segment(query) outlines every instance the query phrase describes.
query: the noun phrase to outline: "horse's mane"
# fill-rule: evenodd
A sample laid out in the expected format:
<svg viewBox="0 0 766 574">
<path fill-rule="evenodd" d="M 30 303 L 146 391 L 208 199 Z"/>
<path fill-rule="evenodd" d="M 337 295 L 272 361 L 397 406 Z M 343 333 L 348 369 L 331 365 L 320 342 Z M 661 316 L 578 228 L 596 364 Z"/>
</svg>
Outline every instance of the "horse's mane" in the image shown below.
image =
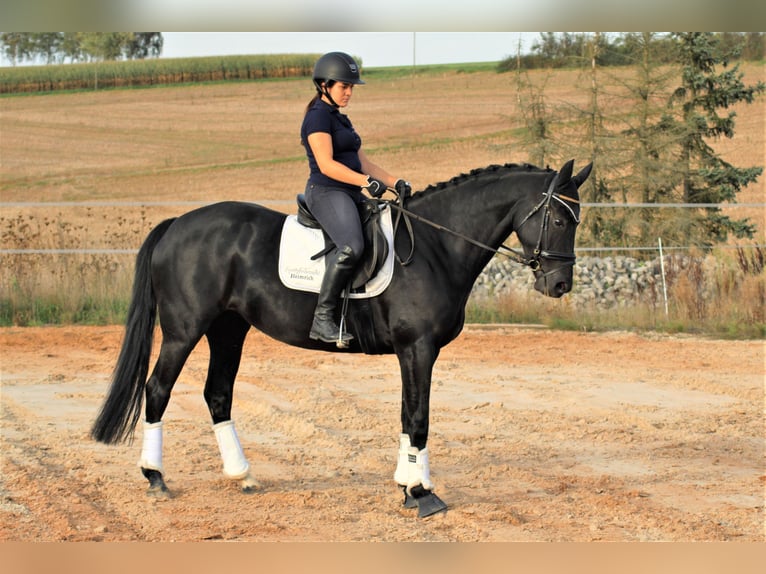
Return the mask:
<svg viewBox="0 0 766 574">
<path fill-rule="evenodd" d="M 541 168 L 531 164 L 527 163 L 518 164 L 514 163 L 507 163 L 503 165 L 495 164 L 482 168 L 473 169 L 468 173 L 464 173 L 454 177 L 449 180 L 430 185 L 416 194 L 419 198 L 445 189 L 454 187 L 469 179 L 474 179 L 482 175 L 489 173 L 496 173 L 500 171 L 525 171 L 530 172 L 534 171 L 543 172 L 549 172 L 554 171 L 549 168 Z"/>
</svg>

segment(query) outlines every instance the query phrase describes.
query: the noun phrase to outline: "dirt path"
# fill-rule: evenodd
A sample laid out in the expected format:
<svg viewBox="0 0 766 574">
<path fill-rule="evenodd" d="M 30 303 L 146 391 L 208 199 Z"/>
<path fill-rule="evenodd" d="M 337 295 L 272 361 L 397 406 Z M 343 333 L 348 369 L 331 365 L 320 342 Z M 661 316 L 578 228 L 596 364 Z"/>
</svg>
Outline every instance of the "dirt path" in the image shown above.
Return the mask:
<svg viewBox="0 0 766 574">
<path fill-rule="evenodd" d="M 401 506 L 400 495 L 392 480 L 397 447 L 400 387 L 395 358 L 324 354 L 285 347 L 252 331 L 235 393 L 234 416 L 245 451 L 262 486 L 255 494 L 245 495 L 220 473 L 220 460 L 201 391 L 206 369 L 206 347 L 197 348 L 177 383 L 165 419 L 165 475 L 174 497 L 164 501 L 149 499 L 137 465 L 141 431 L 133 445 L 110 447 L 90 441 L 87 432 L 102 400 L 122 336 L 122 327 L 0 328 L 2 371 L 2 482 L 0 486 L 0 541 L 171 541 L 231 540 L 252 541 L 639 541 L 764 541 L 764 342 L 718 341 L 687 337 L 645 337 L 627 333 L 589 334 L 515 328 L 470 329 L 443 351 L 435 370 L 432 405 L 431 463 L 438 494 L 451 506 L 448 512 L 421 521 Z"/>
</svg>

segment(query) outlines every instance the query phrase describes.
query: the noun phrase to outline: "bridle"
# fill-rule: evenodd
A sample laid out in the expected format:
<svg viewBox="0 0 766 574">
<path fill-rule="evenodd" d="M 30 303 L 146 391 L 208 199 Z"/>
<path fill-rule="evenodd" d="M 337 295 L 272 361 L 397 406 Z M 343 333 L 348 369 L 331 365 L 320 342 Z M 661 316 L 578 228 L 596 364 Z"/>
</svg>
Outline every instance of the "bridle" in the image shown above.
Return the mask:
<svg viewBox="0 0 766 574">
<path fill-rule="evenodd" d="M 400 197 L 396 202 L 390 201 L 385 202 L 398 212 L 394 225 L 394 236 L 402 219 L 407 228 L 411 244 L 411 249 L 407 258 L 403 260 L 396 254 L 399 263 L 404 266 L 408 265 L 413 259 L 415 246 L 413 229 L 409 219 L 411 218 L 457 237 L 471 244 L 496 254 L 502 255 L 528 267 L 533 271 L 542 270 L 541 259 L 548 259 L 558 261 L 564 261 L 566 265 L 574 265 L 576 258 L 575 254 L 548 250 L 543 244 L 549 228 L 551 212 L 551 204 L 554 199 L 560 202 L 568 211 L 576 223 L 580 222 L 578 215 L 570 204 L 579 204 L 579 200 L 555 192 L 557 178 L 555 173 L 542 199 L 523 219 L 517 228 L 515 233 L 540 210 L 544 211 L 537 242 L 531 257 L 527 257 L 522 253 L 503 244 L 496 249 L 456 231 L 451 230 L 418 215 L 404 208 Z M 544 277 L 557 271 L 560 267 L 544 273 Z"/>
<path fill-rule="evenodd" d="M 540 260 L 544 258 L 556 261 L 563 261 L 573 266 L 576 259 L 574 252 L 570 253 L 561 252 L 544 249 L 543 242 L 544 237 L 547 238 L 551 214 L 551 203 L 555 199 L 561 203 L 571 215 L 575 222 L 579 224 L 579 216 L 568 202 L 579 205 L 579 200 L 554 192 L 557 179 L 555 175 L 542 200 L 529 212 L 516 229 L 517 234 L 523 225 L 540 210 L 544 210 L 542 223 L 540 227 L 537 243 L 531 258 L 525 258 L 519 262 L 528 266 L 534 271 L 541 270 Z M 559 269 L 558 268 L 544 274 L 545 276 Z M 509 249 L 502 244 L 502 248 Z"/>
</svg>

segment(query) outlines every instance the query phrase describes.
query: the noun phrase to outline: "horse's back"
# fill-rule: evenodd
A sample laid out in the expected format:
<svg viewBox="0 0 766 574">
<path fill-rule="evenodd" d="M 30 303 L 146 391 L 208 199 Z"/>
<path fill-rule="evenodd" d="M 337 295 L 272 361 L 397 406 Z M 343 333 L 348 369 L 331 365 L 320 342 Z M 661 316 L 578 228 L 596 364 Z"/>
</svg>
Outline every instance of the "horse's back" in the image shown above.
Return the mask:
<svg viewBox="0 0 766 574">
<path fill-rule="evenodd" d="M 167 256 L 175 258 L 182 251 L 194 250 L 204 254 L 212 249 L 238 245 L 243 241 L 251 237 L 268 238 L 278 236 L 284 223 L 285 215 L 257 204 L 243 202 L 227 201 L 207 205 L 188 212 L 176 218 L 155 250 L 155 258 L 157 262 Z"/>
<path fill-rule="evenodd" d="M 190 211 L 178 217 L 174 226 L 182 229 L 186 227 L 196 228 L 200 226 L 205 227 L 213 227 L 223 225 L 227 226 L 248 224 L 261 225 L 270 223 L 274 224 L 283 222 L 286 216 L 281 213 L 255 203 L 235 201 L 223 201 L 206 205 Z"/>
<path fill-rule="evenodd" d="M 244 314 L 247 294 L 257 280 L 276 280 L 276 263 L 278 256 L 278 244 L 285 215 L 257 204 L 229 201 L 207 205 L 181 215 L 174 221 L 156 247 L 151 260 L 152 281 L 159 305 L 161 316 L 179 315 L 207 317 L 228 309 L 235 309 Z"/>
</svg>

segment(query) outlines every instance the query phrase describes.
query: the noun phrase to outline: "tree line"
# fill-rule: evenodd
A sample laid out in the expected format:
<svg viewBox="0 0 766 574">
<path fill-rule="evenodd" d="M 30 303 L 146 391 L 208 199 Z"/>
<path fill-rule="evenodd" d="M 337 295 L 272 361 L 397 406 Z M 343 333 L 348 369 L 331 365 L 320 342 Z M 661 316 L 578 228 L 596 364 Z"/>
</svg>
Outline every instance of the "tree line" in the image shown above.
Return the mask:
<svg viewBox="0 0 766 574">
<path fill-rule="evenodd" d="M 5 32 L 0 35 L 0 45 L 3 55 L 14 65 L 26 62 L 51 64 L 114 60 L 132 60 L 160 56 L 163 46 L 163 38 L 160 32 L 49 32 L 35 33 Z"/>
<path fill-rule="evenodd" d="M 0 45 L 5 56 L 11 63 L 38 62 L 49 64 L 105 60 L 138 59 L 161 56 L 163 45 L 162 33 L 156 32 L 46 32 L 38 33 L 6 32 L 0 34 Z M 530 69 L 545 67 L 569 67 L 589 58 L 594 36 L 587 33 L 564 33 L 544 32 L 532 46 L 530 53 L 507 58 L 500 65 L 500 70 L 511 70 L 520 67 Z M 633 65 L 639 34 L 630 33 L 612 35 L 598 34 L 597 65 L 602 66 Z M 766 32 L 722 32 L 715 35 L 720 45 L 720 51 L 748 61 L 763 60 L 766 55 Z M 676 43 L 670 35 L 658 35 L 654 42 L 654 58 L 669 64 L 675 60 Z"/>
<path fill-rule="evenodd" d="M 658 236 L 666 245 L 697 246 L 705 250 L 732 237 L 743 239 L 753 238 L 757 229 L 748 219 L 725 216 L 719 205 L 737 202 L 737 193 L 760 177 L 764 166 L 737 167 L 717 154 L 712 145 L 717 139 L 734 137 L 736 113 L 731 108 L 738 103 L 751 104 L 766 91 L 764 82 L 746 85 L 736 60 L 754 36 L 693 32 L 661 34 L 647 32 L 621 35 L 618 39 L 623 60 L 632 65 L 620 68 L 610 67 L 614 43 L 601 33 L 552 36 L 544 33 L 535 49 L 549 60 L 566 59 L 580 70 L 576 82 L 587 97 L 584 104 L 551 101 L 546 84 L 553 74 L 540 69 L 533 73 L 517 58 L 515 64 L 517 101 L 524 121 L 523 147 L 528 150 L 530 164 L 545 165 L 573 155 L 585 156 L 594 162 L 594 172 L 581 190 L 582 201 L 596 203 L 635 203 L 656 204 L 658 208 L 634 209 L 597 209 L 589 211 L 582 240 L 586 244 L 623 246 L 656 244 Z M 699 204 L 699 208 L 661 208 L 663 204 Z"/>
<path fill-rule="evenodd" d="M 589 63 L 594 49 L 593 43 L 596 42 L 596 64 L 600 66 L 627 66 L 636 64 L 636 53 L 640 52 L 641 34 L 633 33 L 609 34 L 544 32 L 532 45 L 529 53 L 525 54 L 518 53 L 503 60 L 499 65 L 499 71 L 511 71 L 518 68 L 528 69 L 573 67 L 585 62 Z M 723 32 L 712 34 L 717 44 L 717 50 L 726 57 L 748 61 L 762 61 L 766 56 L 766 32 Z M 672 34 L 654 34 L 652 50 L 655 62 L 669 64 L 676 61 L 678 45 Z"/>
</svg>

